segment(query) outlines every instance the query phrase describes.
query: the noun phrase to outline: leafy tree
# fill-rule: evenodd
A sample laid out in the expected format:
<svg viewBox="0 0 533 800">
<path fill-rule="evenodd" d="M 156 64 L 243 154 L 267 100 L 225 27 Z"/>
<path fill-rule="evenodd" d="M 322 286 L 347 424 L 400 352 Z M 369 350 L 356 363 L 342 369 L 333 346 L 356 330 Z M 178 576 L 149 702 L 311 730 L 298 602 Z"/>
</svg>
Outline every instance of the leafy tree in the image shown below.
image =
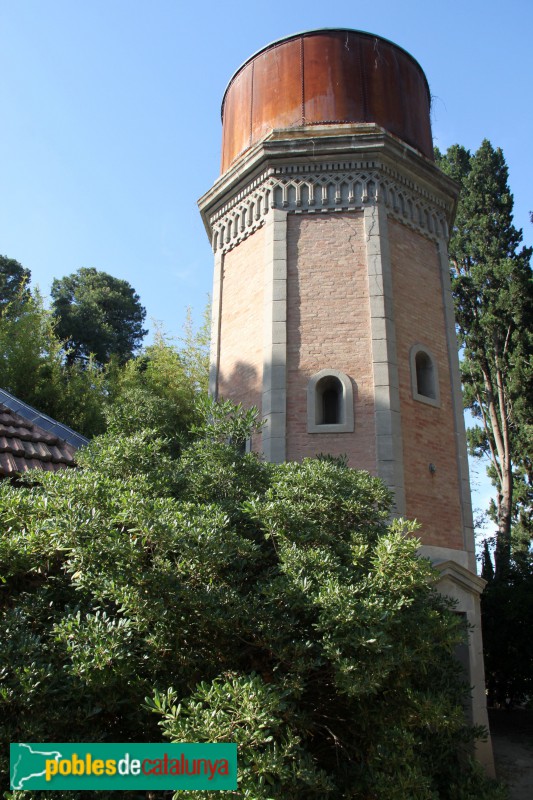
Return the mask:
<svg viewBox="0 0 533 800">
<path fill-rule="evenodd" d="M 209 301 L 204 310 L 201 326 L 195 328 L 192 317 L 192 309 L 188 307 L 184 329 L 184 334 L 181 339 L 180 356 L 188 377 L 197 390 L 207 393 L 208 387 L 211 329 L 211 305 Z"/>
<path fill-rule="evenodd" d="M 146 314 L 139 297 L 129 283 L 92 268 L 81 268 L 75 273 L 53 281 L 51 292 L 53 313 L 57 321 L 57 335 L 65 344 L 68 364 L 78 360 L 86 360 L 92 355 L 98 364 L 107 364 L 114 355 L 121 364 L 131 358 L 147 331 L 142 327 Z"/>
<path fill-rule="evenodd" d="M 65 360 L 64 345 L 57 336 L 57 321 L 46 308 L 38 292 L 31 293 L 22 283 L 17 293 L 0 311 L 0 385 L 21 399 L 89 437 L 95 436 L 110 427 L 116 434 L 149 428 L 166 437 L 173 437 L 174 446 L 187 438 L 187 431 L 199 420 L 194 408 L 197 395 L 207 383 L 206 337 L 205 324 L 196 332 L 190 323 L 180 348 L 169 341 L 160 330 L 156 332 L 154 341 L 139 356 L 121 364 L 115 355 L 108 364 L 101 366 L 91 358 L 80 360 Z"/>
<path fill-rule="evenodd" d="M 490 458 L 490 474 L 496 486 L 497 496 L 492 512 L 498 527 L 495 554 L 495 578 L 506 577 L 511 562 L 511 527 L 519 512 L 517 503 L 531 503 L 531 487 L 533 368 L 533 286 L 530 262 L 532 248 L 520 247 L 523 234 L 512 225 L 513 198 L 508 185 L 508 172 L 502 151 L 485 140 L 473 156 L 460 145 L 453 145 L 444 156 L 437 152 L 437 164 L 461 184 L 461 194 L 449 247 L 456 318 L 462 355 L 463 402 L 481 424 L 468 431 L 471 453 Z"/>
<path fill-rule="evenodd" d="M 31 292 L 26 284 L 31 274 L 13 259 L 0 259 L 0 280 L 7 288 L 0 304 L 0 385 L 18 397 L 89 437 L 99 434 L 109 427 L 115 434 L 148 428 L 172 439 L 174 448 L 187 438 L 187 432 L 198 420 L 194 405 L 198 392 L 206 390 L 208 377 L 209 307 L 205 311 L 203 324 L 195 331 L 189 309 L 184 336 L 177 347 L 160 331 L 156 331 L 154 342 L 137 357 L 122 362 L 119 353 L 113 352 L 108 363 L 102 364 L 90 356 L 77 357 L 81 351 L 71 349 L 71 343 L 60 340 L 61 321 L 46 308 L 38 291 Z M 83 273 L 87 279 L 80 292 L 86 313 L 93 302 L 106 300 L 106 310 L 121 302 L 121 292 L 132 297 L 134 307 L 138 300 L 126 283 L 92 270 L 80 270 L 79 274 L 53 283 L 61 285 L 61 297 L 66 283 L 72 288 L 72 279 Z M 93 286 L 87 296 L 87 285 Z"/>
<path fill-rule="evenodd" d="M 106 413 L 109 428 L 114 434 L 126 435 L 135 430 L 149 429 L 166 439 L 171 450 L 177 454 L 181 445 L 187 440 L 189 431 L 199 420 L 196 403 L 200 390 L 207 386 L 208 366 L 205 356 L 205 335 L 202 327 L 196 333 L 191 323 L 187 330 L 187 337 L 183 347 L 178 347 L 168 340 L 161 330 L 156 330 L 153 343 L 144 349 L 138 357 L 130 360 L 122 367 L 112 363 L 109 372 L 110 395 Z"/>
<path fill-rule="evenodd" d="M 416 557 L 417 543 L 404 523 L 389 521 L 391 497 L 380 481 L 332 459 L 308 460 L 301 464 L 270 465 L 228 443 L 250 433 L 254 423 L 250 413 L 207 404 L 195 438 L 175 459 L 168 444 L 149 430 L 124 437 L 112 432 L 94 441 L 84 456 L 81 470 L 33 476 L 28 487 L 0 486 L 0 574 L 4 582 L 0 602 L 0 729 L 3 741 L 158 741 L 162 733 L 173 740 L 237 741 L 241 784 L 237 796 L 251 800 L 365 797 L 369 800 L 495 800 L 502 795 L 472 766 L 465 747 L 479 733 L 466 726 L 461 704 L 465 690 L 453 652 L 465 633 L 448 603 L 430 588 L 435 576 L 428 562 Z M 219 793 L 190 795 L 219 798 Z"/>
<path fill-rule="evenodd" d="M 482 598 L 482 615 L 485 667 L 489 705 L 504 704 L 509 701 L 513 704 L 533 694 L 533 641 L 531 635 L 533 623 L 533 556 L 529 548 L 529 537 L 525 547 L 515 540 L 513 531 L 513 551 L 508 572 L 505 580 L 494 580 L 489 546 L 486 542 L 483 560 L 483 576 L 489 581 Z"/>
<path fill-rule="evenodd" d="M 23 267 L 18 261 L 4 256 L 0 256 L 0 313 L 4 310 L 6 306 L 19 298 L 21 294 L 28 296 L 28 288 L 31 276 L 30 270 Z"/>
<path fill-rule="evenodd" d="M 55 337 L 53 322 L 50 315 L 46 312 L 41 296 L 36 292 L 33 296 L 27 293 L 25 287 L 21 286 L 18 293 L 0 312 L 0 385 L 4 388 L 31 403 L 38 395 L 49 377 L 61 363 L 60 344 Z"/>
<path fill-rule="evenodd" d="M 83 367 L 79 364 L 65 365 L 62 346 L 56 335 L 54 320 L 37 291 L 30 293 L 22 283 L 17 294 L 0 311 L 0 386 L 31 405 L 88 436 L 102 432 L 105 427 L 103 412 L 106 395 L 105 374 L 91 359 Z"/>
</svg>

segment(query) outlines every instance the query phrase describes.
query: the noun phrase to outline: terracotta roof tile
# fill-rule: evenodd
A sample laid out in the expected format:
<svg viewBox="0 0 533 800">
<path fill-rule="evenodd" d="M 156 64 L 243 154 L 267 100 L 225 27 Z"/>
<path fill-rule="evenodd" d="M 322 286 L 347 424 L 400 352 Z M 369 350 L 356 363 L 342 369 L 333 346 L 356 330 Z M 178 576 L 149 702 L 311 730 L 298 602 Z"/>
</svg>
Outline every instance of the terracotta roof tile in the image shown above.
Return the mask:
<svg viewBox="0 0 533 800">
<path fill-rule="evenodd" d="M 40 425 L 25 418 L 20 414 L 0 402 L 0 478 L 27 472 L 33 469 L 38 469 L 48 471 L 55 471 L 62 468 L 75 466 L 76 445 L 66 441 L 54 433 L 43 429 Z M 74 441 L 84 439 L 77 434 L 72 432 Z M 57 429 L 71 430 L 56 422 Z M 26 406 L 19 402 L 22 411 Z M 46 422 L 55 422 L 46 417 Z M 8 393 L 3 392 L 4 396 Z"/>
<path fill-rule="evenodd" d="M 0 453 L 0 470 L 2 475 L 5 476 L 15 473 L 17 471 L 17 467 L 15 459 L 13 455 L 9 452 Z"/>
<path fill-rule="evenodd" d="M 13 458 L 16 468 L 16 472 L 24 472 L 30 469 L 35 468 L 40 468 L 41 464 L 41 461 L 36 461 L 34 465 L 33 460 L 28 460 L 25 458 L 21 458 L 14 456 Z"/>
<path fill-rule="evenodd" d="M 24 455 L 25 451 L 24 445 L 22 441 L 17 437 L 13 437 L 10 441 L 11 441 L 11 445 L 10 450 L 16 455 Z"/>
</svg>

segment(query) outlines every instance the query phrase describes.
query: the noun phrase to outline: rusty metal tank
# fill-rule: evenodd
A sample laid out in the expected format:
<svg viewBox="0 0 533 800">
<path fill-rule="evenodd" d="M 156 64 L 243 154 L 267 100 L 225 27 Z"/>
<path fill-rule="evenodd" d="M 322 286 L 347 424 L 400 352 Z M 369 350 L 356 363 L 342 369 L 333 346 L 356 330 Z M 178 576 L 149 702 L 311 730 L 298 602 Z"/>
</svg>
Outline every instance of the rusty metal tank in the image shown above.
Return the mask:
<svg viewBox="0 0 533 800">
<path fill-rule="evenodd" d="M 433 152 L 430 119 L 430 93 L 426 78 L 420 66 L 410 54 L 390 41 L 369 33 L 348 29 L 322 29 L 293 35 L 268 45 L 250 58 L 235 73 L 229 83 L 222 102 L 223 141 L 222 146 L 222 172 L 226 171 L 243 153 L 270 134 L 272 130 L 335 123 L 375 123 L 433 160 Z"/>
</svg>

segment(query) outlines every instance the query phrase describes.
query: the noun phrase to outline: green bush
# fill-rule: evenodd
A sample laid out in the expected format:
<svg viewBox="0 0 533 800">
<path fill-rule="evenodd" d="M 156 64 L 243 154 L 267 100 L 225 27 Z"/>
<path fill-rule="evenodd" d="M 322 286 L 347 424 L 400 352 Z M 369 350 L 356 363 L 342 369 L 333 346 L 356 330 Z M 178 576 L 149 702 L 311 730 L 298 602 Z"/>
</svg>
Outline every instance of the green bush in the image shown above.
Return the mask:
<svg viewBox="0 0 533 800">
<path fill-rule="evenodd" d="M 204 407 L 205 424 L 177 458 L 167 443 L 148 431 L 128 437 L 109 434 L 92 443 L 80 470 L 34 476 L 25 487 L 0 486 L 0 576 L 0 727 L 3 743 L 22 741 L 177 741 L 236 741 L 239 747 L 239 791 L 223 795 L 251 800 L 329 798 L 333 800 L 475 800 L 501 797 L 472 764 L 468 754 L 476 732 L 466 725 L 462 709 L 465 692 L 453 654 L 464 633 L 448 602 L 432 591 L 433 574 L 429 563 L 416 557 L 417 542 L 407 524 L 389 520 L 390 495 L 379 481 L 334 459 L 305 460 L 302 464 L 265 465 L 252 454 L 240 455 L 239 442 L 254 423 L 249 413 Z M 220 792 L 184 793 L 185 797 L 220 798 Z M 60 798 L 54 792 L 34 796 Z"/>
</svg>

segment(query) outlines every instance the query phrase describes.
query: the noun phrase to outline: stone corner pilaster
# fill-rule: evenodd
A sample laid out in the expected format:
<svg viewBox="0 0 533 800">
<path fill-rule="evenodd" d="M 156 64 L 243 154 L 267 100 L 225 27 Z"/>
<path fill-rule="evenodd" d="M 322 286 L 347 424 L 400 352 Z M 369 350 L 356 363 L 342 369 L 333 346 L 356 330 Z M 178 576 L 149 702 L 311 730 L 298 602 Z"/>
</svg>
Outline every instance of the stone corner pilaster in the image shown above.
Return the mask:
<svg viewBox="0 0 533 800">
<path fill-rule="evenodd" d="M 276 209 L 271 209 L 265 218 L 264 309 L 262 416 L 265 421 L 262 436 L 262 447 L 265 460 L 281 464 L 286 458 L 286 354 L 287 300 L 287 217 L 286 212 Z"/>
<path fill-rule="evenodd" d="M 406 510 L 405 499 L 402 438 L 398 374 L 392 293 L 392 278 L 386 209 L 382 203 L 376 203 L 364 208 L 364 226 L 366 244 L 374 385 L 377 470 L 379 476 L 393 493 L 395 500 L 395 512 L 399 515 L 404 515 Z"/>
</svg>

